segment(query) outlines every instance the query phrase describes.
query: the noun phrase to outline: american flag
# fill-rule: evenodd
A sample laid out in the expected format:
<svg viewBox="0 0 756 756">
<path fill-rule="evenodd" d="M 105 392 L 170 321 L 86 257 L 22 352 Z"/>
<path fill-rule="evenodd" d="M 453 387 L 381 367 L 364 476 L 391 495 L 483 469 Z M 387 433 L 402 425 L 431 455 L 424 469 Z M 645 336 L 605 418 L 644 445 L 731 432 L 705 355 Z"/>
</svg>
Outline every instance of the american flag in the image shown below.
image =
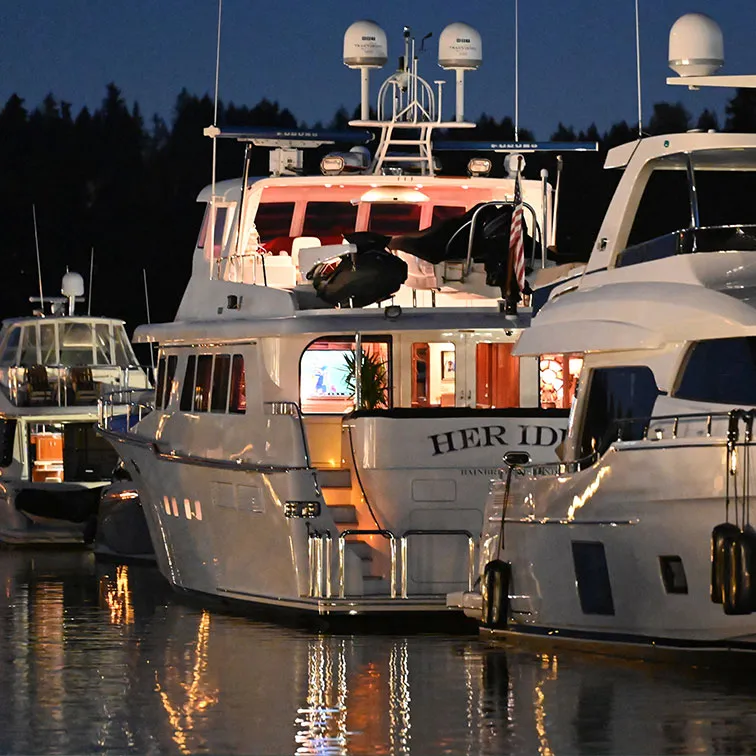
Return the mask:
<svg viewBox="0 0 756 756">
<path fill-rule="evenodd" d="M 518 169 L 515 180 L 514 207 L 511 221 L 509 245 L 509 258 L 511 262 L 520 292 L 523 291 L 525 284 L 525 258 L 523 228 L 523 210 L 520 181 L 520 173 Z"/>
</svg>

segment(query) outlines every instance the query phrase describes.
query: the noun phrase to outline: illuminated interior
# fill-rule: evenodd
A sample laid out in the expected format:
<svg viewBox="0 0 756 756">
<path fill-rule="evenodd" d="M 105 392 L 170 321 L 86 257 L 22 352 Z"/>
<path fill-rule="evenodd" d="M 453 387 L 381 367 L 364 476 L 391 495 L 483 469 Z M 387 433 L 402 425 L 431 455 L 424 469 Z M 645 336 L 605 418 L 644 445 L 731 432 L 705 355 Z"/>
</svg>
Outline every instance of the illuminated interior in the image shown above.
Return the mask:
<svg viewBox="0 0 756 756">
<path fill-rule="evenodd" d="M 545 408 L 569 408 L 574 398 L 577 382 L 583 363 L 583 359 L 580 355 L 572 354 L 562 355 L 541 355 L 539 365 L 540 405 Z"/>
<path fill-rule="evenodd" d="M 64 461 L 63 456 L 64 440 L 62 426 L 50 424 L 37 424 L 32 427 L 29 437 L 30 444 L 31 480 L 35 482 L 62 482 L 64 478 Z"/>
<path fill-rule="evenodd" d="M 520 407 L 520 390 L 519 359 L 512 355 L 514 343 L 478 343 L 476 347 L 476 407 L 485 409 L 506 408 Z"/>
<path fill-rule="evenodd" d="M 420 342 L 412 344 L 412 358 L 411 362 L 412 376 L 411 407 L 455 407 L 456 385 L 456 350 L 453 342 Z"/>
<path fill-rule="evenodd" d="M 355 343 L 347 337 L 325 337 L 312 342 L 303 353 L 300 362 L 300 406 L 304 413 L 343 414 L 354 410 L 354 395 L 348 360 L 352 359 L 355 352 Z M 387 339 L 365 338 L 362 343 L 362 351 L 368 359 L 373 358 L 384 366 L 385 376 L 384 401 L 379 403 L 377 407 L 388 407 L 390 403 L 391 376 L 390 371 L 390 346 Z"/>
</svg>

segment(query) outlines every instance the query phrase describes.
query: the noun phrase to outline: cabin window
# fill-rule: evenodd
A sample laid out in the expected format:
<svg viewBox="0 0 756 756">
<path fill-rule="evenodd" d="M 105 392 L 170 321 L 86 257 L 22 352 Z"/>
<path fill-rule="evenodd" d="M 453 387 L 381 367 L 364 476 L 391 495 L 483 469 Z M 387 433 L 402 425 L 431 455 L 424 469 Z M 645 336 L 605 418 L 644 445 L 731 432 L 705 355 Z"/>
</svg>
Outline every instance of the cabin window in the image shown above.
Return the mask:
<svg viewBox="0 0 756 756">
<path fill-rule="evenodd" d="M 418 231 L 419 227 L 422 205 L 418 203 L 371 203 L 368 230 L 377 233 L 391 236 Z"/>
<path fill-rule="evenodd" d="M 614 441 L 639 439 L 643 437 L 659 392 L 652 372 L 647 366 L 594 369 L 590 374 L 587 402 L 580 441 L 579 457 L 584 458 L 594 453 L 603 454 Z"/>
<path fill-rule="evenodd" d="M 169 402 L 178 359 L 176 355 L 172 355 L 167 358 L 161 357 L 158 363 L 158 373 L 156 391 L 156 408 L 161 409 L 167 407 Z"/>
<path fill-rule="evenodd" d="M 569 409 L 574 399 L 578 379 L 583 363 L 583 358 L 575 354 L 567 354 L 563 355 L 541 355 L 539 362 L 539 384 L 540 406 L 544 408 L 554 408 Z"/>
<path fill-rule="evenodd" d="M 64 426 L 60 424 L 35 423 L 30 425 L 28 440 L 28 452 L 30 480 L 34 482 L 64 482 Z"/>
<path fill-rule="evenodd" d="M 411 407 L 455 407 L 456 385 L 456 350 L 453 342 L 416 342 L 411 345 Z"/>
<path fill-rule="evenodd" d="M 228 406 L 228 395 L 230 368 L 230 355 L 226 354 L 220 354 L 215 356 L 215 360 L 213 372 L 213 379 L 211 403 L 211 411 L 225 413 Z"/>
<path fill-rule="evenodd" d="M 58 360 L 56 352 L 55 323 L 40 323 L 40 340 L 41 364 L 48 365 L 53 365 L 58 364 Z"/>
<path fill-rule="evenodd" d="M 612 591 L 604 545 L 600 542 L 588 542 L 572 541 L 573 562 L 575 573 L 575 580 L 582 612 L 591 615 L 614 615 L 615 611 L 613 603 Z"/>
<path fill-rule="evenodd" d="M 213 359 L 212 355 L 200 355 L 197 359 L 197 364 L 193 408 L 194 412 L 205 412 L 209 410 L 209 405 Z"/>
<path fill-rule="evenodd" d="M 21 366 L 28 367 L 39 363 L 37 348 L 37 332 L 36 325 L 24 327 L 22 337 L 20 363 Z"/>
<path fill-rule="evenodd" d="M 300 406 L 304 413 L 342 414 L 354 410 L 354 366 L 355 344 L 351 337 L 334 336 L 321 338 L 309 344 L 303 353 L 300 362 Z M 391 392 L 390 337 L 371 336 L 362 339 L 363 364 L 362 369 L 362 400 L 364 409 L 384 409 L 391 405 Z"/>
<path fill-rule="evenodd" d="M 756 336 L 706 340 L 696 343 L 689 353 L 679 385 L 674 395 L 679 398 L 696 401 L 742 405 L 756 405 Z"/>
<path fill-rule="evenodd" d="M 193 402 L 196 365 L 196 355 L 191 355 L 187 358 L 187 362 L 180 403 L 180 410 L 188 412 L 192 410 Z"/>
<path fill-rule="evenodd" d="M 229 405 L 229 412 L 242 414 L 246 412 L 246 381 L 243 355 L 235 354 L 232 359 L 231 380 L 231 385 Z"/>
<path fill-rule="evenodd" d="M 163 402 L 161 406 L 166 407 L 168 406 L 173 388 L 178 359 L 177 355 L 170 355 L 167 360 L 167 366 L 165 376 L 165 393 Z"/>
<path fill-rule="evenodd" d="M 93 365 L 93 338 L 91 326 L 87 323 L 69 322 L 60 324 L 60 360 L 62 365 Z"/>
<path fill-rule="evenodd" d="M 95 364 L 100 365 L 111 365 L 110 333 L 110 328 L 108 323 L 96 323 L 94 326 L 95 352 Z"/>
<path fill-rule="evenodd" d="M 466 212 L 466 208 L 463 206 L 450 206 L 441 205 L 437 206 L 434 206 L 432 212 L 431 225 L 454 218 L 461 217 Z"/>
<path fill-rule="evenodd" d="M 756 210 L 752 199 L 756 190 L 756 171 L 718 171 L 702 170 L 695 172 L 696 184 L 699 206 L 700 225 L 704 227 L 709 226 L 729 226 L 756 225 Z M 738 249 L 744 249 L 743 244 L 748 245 L 751 240 L 740 237 Z M 693 159 L 695 167 L 695 154 Z"/>
<path fill-rule="evenodd" d="M 476 347 L 476 408 L 511 408 L 520 406 L 519 375 L 519 359 L 511 354 L 515 344 L 509 343 L 478 343 Z"/>
<path fill-rule="evenodd" d="M 627 246 L 639 244 L 690 226 L 690 207 L 687 175 L 684 170 L 655 170 L 650 176 L 640 201 L 628 240 Z M 659 211 L 663 206 L 664 212 Z"/>
<path fill-rule="evenodd" d="M 114 326 L 115 360 L 115 364 L 120 367 L 126 367 L 137 364 L 136 358 L 126 336 L 124 329 L 118 326 Z"/>
<path fill-rule="evenodd" d="M 220 256 L 222 245 L 228 209 L 227 207 L 216 207 L 216 214 L 214 236 L 214 257 Z M 197 243 L 197 248 L 204 249 L 206 240 L 210 231 L 210 224 L 211 214 L 213 206 L 208 204 L 202 223 Z"/>
<path fill-rule="evenodd" d="M 255 225 L 261 244 L 268 242 L 277 237 L 289 237 L 294 212 L 295 202 L 261 202 L 258 207 L 254 220 Z"/>
<path fill-rule="evenodd" d="M 164 407 L 165 372 L 166 366 L 164 356 L 158 360 L 157 372 L 157 376 L 155 398 L 155 403 L 157 410 Z"/>
<path fill-rule="evenodd" d="M 13 462 L 13 453 L 16 427 L 17 423 L 16 419 L 5 418 L 0 420 L 0 467 L 7 467 Z"/>
<path fill-rule="evenodd" d="M 2 364 L 9 365 L 15 364 L 17 358 L 19 341 L 20 341 L 21 331 L 21 327 L 15 326 L 10 329 L 2 356 Z"/>
<path fill-rule="evenodd" d="M 357 206 L 347 202 L 308 202 L 305 211 L 302 235 L 306 236 L 325 237 L 342 235 L 354 232 L 357 218 Z"/>
</svg>

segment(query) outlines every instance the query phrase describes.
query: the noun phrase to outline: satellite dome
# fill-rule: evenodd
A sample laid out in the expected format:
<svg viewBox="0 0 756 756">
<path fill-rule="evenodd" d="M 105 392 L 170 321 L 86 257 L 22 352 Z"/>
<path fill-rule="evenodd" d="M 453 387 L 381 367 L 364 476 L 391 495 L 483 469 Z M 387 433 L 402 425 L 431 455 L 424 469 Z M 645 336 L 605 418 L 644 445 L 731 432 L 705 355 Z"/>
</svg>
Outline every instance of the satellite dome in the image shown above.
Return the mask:
<svg viewBox="0 0 756 756">
<path fill-rule="evenodd" d="M 73 272 L 67 272 L 62 278 L 61 294 L 67 297 L 78 297 L 84 295 L 84 282 L 82 277 L 80 274 Z"/>
<path fill-rule="evenodd" d="M 351 68 L 382 67 L 388 60 L 386 32 L 375 22 L 368 20 L 355 21 L 349 26 L 344 35 L 344 43 L 343 60 L 345 65 Z"/>
<path fill-rule="evenodd" d="M 707 76 L 716 72 L 724 63 L 723 36 L 719 25 L 710 17 L 701 13 L 689 13 L 680 17 L 673 25 L 670 31 L 668 60 L 670 68 L 682 77 L 691 76 Z"/>
<path fill-rule="evenodd" d="M 450 69 L 475 70 L 482 64 L 482 41 L 480 35 L 473 27 L 461 22 L 455 22 L 447 26 L 441 33 L 439 40 L 439 50 L 438 63 L 442 68 Z"/>
</svg>

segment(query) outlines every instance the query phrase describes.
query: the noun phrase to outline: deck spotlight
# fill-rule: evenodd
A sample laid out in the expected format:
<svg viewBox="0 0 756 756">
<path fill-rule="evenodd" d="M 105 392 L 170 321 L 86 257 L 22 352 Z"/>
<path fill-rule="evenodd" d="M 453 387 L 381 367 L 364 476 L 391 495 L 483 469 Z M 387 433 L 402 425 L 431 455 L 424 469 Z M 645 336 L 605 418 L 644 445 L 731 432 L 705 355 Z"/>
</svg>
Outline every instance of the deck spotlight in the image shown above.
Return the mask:
<svg viewBox="0 0 756 756">
<path fill-rule="evenodd" d="M 490 159 L 486 158 L 471 158 L 467 166 L 468 175 L 472 177 L 482 176 L 486 176 L 491 172 L 492 163 Z"/>
</svg>

